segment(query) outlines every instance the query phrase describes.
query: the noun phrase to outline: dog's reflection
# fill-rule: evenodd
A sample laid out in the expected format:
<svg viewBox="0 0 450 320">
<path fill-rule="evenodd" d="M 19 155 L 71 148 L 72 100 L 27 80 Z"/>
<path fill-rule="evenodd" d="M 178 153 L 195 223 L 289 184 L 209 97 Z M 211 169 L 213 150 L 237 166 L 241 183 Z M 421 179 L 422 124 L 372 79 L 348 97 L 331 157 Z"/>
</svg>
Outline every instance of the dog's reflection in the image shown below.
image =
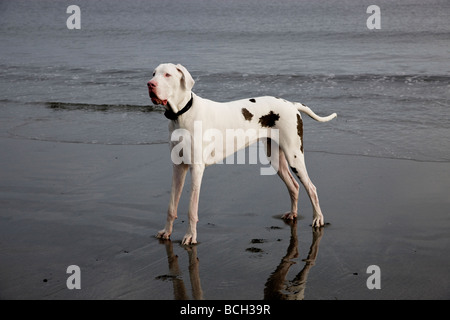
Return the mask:
<svg viewBox="0 0 450 320">
<path fill-rule="evenodd" d="M 269 300 L 303 300 L 308 274 L 317 257 L 320 241 L 323 235 L 323 227 L 319 228 L 312 228 L 312 241 L 310 249 L 303 268 L 292 281 L 286 281 L 287 274 L 291 266 L 297 262 L 292 260 L 299 256 L 298 248 L 297 225 L 297 219 L 284 222 L 290 225 L 291 233 L 290 242 L 285 255 L 278 266 L 268 279 L 265 285 L 264 294 L 264 299 Z M 186 300 L 190 299 L 186 289 L 178 263 L 178 256 L 174 254 L 173 247 L 173 242 L 169 240 L 160 240 L 160 243 L 165 245 L 167 255 L 170 274 L 159 278 L 168 278 L 173 282 L 174 300 Z M 197 245 L 191 245 L 189 246 L 181 246 L 188 252 L 189 266 L 189 274 L 191 285 L 193 300 L 203 300 L 203 295 L 199 273 L 199 261 L 197 257 Z"/>
<path fill-rule="evenodd" d="M 175 300 L 188 300 L 190 299 L 188 295 L 182 278 L 181 273 L 178 262 L 178 256 L 174 254 L 172 241 L 168 240 L 160 240 L 160 243 L 166 244 L 165 245 L 168 261 L 170 274 L 169 278 L 172 280 Z M 199 274 L 199 261 L 197 257 L 197 245 L 191 245 L 182 247 L 188 252 L 189 266 L 189 273 L 191 285 L 192 293 L 192 300 L 203 300 L 203 292 L 202 292 Z"/>
<path fill-rule="evenodd" d="M 309 253 L 305 260 L 305 265 L 303 268 L 292 281 L 286 281 L 286 276 L 291 266 L 297 262 L 291 261 L 299 256 L 298 249 L 297 224 L 297 220 L 293 220 L 285 222 L 291 226 L 291 236 L 289 246 L 286 255 L 282 258 L 280 263 L 276 269 L 267 280 L 264 291 L 264 300 L 303 300 L 308 276 L 310 270 L 315 263 L 317 257 L 320 241 L 323 235 L 323 227 L 319 228 L 312 228 L 312 241 Z"/>
</svg>

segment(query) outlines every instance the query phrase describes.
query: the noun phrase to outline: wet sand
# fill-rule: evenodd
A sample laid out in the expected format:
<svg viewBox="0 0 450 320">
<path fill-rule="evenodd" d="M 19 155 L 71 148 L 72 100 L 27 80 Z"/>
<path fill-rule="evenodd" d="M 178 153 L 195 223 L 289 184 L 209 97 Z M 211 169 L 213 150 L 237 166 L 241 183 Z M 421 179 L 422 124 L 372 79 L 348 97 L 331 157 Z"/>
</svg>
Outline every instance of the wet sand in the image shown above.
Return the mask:
<svg viewBox="0 0 450 320">
<path fill-rule="evenodd" d="M 265 299 L 450 299 L 450 293 L 450 196 L 450 164 L 330 154 L 306 151 L 307 169 L 318 190 L 327 226 L 315 231 L 310 227 L 312 210 L 304 189 L 300 191 L 300 217 L 296 223 L 287 224 L 278 217 L 290 207 L 286 188 L 277 176 L 259 176 L 259 165 L 216 165 L 206 169 L 200 199 L 198 231 L 198 246 L 180 246 L 186 228 L 189 176 L 182 197 L 171 241 L 161 241 L 153 237 L 164 225 L 171 180 L 171 164 L 167 145 L 105 145 L 53 142 L 0 138 L 1 153 L 0 160 L 0 299 L 7 299 Z M 81 272 L 81 290 L 68 290 L 66 268 L 71 265 L 79 265 Z M 366 283 L 370 264 L 379 266 L 381 273 L 381 289 L 368 290 Z"/>
</svg>

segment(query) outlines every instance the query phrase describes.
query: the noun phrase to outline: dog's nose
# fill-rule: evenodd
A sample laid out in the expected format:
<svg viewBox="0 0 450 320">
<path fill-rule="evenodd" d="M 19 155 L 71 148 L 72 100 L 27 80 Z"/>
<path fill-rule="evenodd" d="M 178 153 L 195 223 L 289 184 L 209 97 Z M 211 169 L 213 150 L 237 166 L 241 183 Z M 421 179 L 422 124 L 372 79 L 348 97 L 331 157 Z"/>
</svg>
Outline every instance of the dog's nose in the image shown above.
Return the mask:
<svg viewBox="0 0 450 320">
<path fill-rule="evenodd" d="M 153 88 L 157 87 L 157 82 L 152 80 L 148 82 L 147 85 L 149 88 Z"/>
</svg>

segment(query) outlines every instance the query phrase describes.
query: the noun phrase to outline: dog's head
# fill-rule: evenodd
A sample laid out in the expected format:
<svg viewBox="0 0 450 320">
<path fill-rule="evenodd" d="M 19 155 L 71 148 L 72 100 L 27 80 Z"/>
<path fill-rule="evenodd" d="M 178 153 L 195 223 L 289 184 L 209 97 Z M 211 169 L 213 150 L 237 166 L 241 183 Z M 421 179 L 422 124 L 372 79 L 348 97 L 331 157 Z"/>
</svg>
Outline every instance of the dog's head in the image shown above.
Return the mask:
<svg viewBox="0 0 450 320">
<path fill-rule="evenodd" d="M 174 112 L 178 111 L 183 107 L 181 104 L 190 98 L 192 89 L 195 82 L 190 74 L 185 67 L 179 64 L 175 65 L 170 63 L 168 64 L 161 64 L 154 70 L 152 79 L 147 84 L 150 98 L 154 104 L 163 105 L 167 107 L 171 106 Z"/>
</svg>

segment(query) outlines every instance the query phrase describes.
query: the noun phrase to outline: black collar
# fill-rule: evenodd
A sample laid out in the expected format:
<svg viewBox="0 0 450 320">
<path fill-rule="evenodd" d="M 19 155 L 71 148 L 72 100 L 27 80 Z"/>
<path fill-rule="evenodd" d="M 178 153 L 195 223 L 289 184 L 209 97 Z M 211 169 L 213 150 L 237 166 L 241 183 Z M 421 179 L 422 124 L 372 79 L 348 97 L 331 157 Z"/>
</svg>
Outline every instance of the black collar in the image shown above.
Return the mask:
<svg viewBox="0 0 450 320">
<path fill-rule="evenodd" d="M 174 113 L 169 103 L 168 105 L 169 109 L 166 109 L 165 114 L 164 112 L 165 117 L 169 119 L 170 120 L 174 120 L 175 122 L 178 118 L 180 116 L 186 112 L 192 107 L 193 100 L 193 96 L 191 93 L 191 98 L 187 104 L 179 111 L 176 113 Z"/>
</svg>

